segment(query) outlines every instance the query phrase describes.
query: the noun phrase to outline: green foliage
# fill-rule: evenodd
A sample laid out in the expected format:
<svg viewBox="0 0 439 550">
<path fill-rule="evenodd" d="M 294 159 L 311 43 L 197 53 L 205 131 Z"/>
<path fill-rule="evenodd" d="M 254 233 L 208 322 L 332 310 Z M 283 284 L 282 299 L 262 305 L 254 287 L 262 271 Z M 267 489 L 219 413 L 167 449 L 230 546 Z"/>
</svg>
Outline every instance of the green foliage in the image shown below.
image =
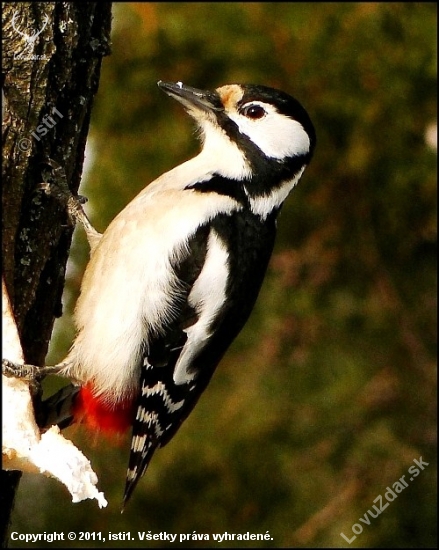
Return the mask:
<svg viewBox="0 0 439 550">
<path fill-rule="evenodd" d="M 351 527 L 373 506 L 374 499 L 405 474 L 410 485 L 350 545 L 369 547 L 424 547 L 436 545 L 435 494 L 436 225 L 436 152 L 426 139 L 427 130 L 436 122 L 436 4 L 420 3 L 142 3 L 114 5 L 113 55 L 105 60 L 91 134 L 93 167 L 81 191 L 89 197 L 97 229 L 102 229 L 145 184 L 195 153 L 198 149 L 187 114 L 156 88 L 156 80 L 182 81 L 193 86 L 210 88 L 233 82 L 254 82 L 278 87 L 295 95 L 308 110 L 316 126 L 318 141 L 315 157 L 283 209 L 275 254 L 257 306 L 248 324 L 223 361 L 205 395 L 173 441 L 157 454 L 124 515 L 118 515 L 129 445 L 111 450 L 82 442 L 100 475 L 100 483 L 111 503 L 108 510 L 97 512 L 94 502 L 71 506 L 66 495 L 54 482 L 28 479 L 20 489 L 14 526 L 18 532 L 69 531 L 143 531 L 181 533 L 270 533 L 274 541 L 214 543 L 188 541 L 180 546 L 350 546 L 339 534 L 354 537 Z M 79 264 L 69 281 L 71 302 L 77 293 L 86 254 L 81 238 L 75 248 Z M 407 470 L 421 456 L 430 465 L 410 482 Z M 77 543 L 77 547 L 139 546 L 139 541 L 108 543 Z M 32 515 L 26 491 L 39 491 L 38 508 Z M 170 546 L 158 541 L 147 546 Z M 58 360 L 62 351 L 53 350 Z"/>
</svg>

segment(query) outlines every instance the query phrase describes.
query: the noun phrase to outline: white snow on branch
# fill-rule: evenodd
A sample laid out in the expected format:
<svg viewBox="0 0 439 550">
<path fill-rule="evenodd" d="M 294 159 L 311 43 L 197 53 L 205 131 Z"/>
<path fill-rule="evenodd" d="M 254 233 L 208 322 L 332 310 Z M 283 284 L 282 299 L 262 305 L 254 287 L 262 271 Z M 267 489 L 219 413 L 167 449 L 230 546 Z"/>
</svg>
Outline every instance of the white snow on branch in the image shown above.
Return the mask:
<svg viewBox="0 0 439 550">
<path fill-rule="evenodd" d="M 50 477 L 55 477 L 65 485 L 71 494 L 73 503 L 88 499 L 96 499 L 100 508 L 108 505 L 103 493 L 97 490 L 98 479 L 89 461 L 80 450 L 75 447 L 71 441 L 65 439 L 58 428 L 54 426 L 42 435 L 36 423 L 28 382 L 19 379 L 2 376 L 2 469 L 7 470 L 20 470 L 26 472 L 40 473 Z M 23 363 L 24 359 L 17 329 L 4 283 L 2 279 L 2 295 L 3 300 L 2 319 L 3 326 L 2 341 L 4 357 L 17 363 Z"/>
</svg>

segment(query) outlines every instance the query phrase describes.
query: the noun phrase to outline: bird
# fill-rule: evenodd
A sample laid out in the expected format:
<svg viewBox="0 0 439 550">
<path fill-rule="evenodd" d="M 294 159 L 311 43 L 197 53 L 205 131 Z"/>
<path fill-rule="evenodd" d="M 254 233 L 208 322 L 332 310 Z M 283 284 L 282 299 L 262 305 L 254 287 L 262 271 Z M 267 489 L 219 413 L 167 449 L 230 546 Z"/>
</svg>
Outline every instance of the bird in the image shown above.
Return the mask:
<svg viewBox="0 0 439 550">
<path fill-rule="evenodd" d="M 101 235 L 85 223 L 91 247 L 90 260 L 85 270 L 74 314 L 76 335 L 66 358 L 56 366 L 59 373 L 72 381 L 71 402 L 66 423 L 82 422 L 92 430 L 107 433 L 121 433 L 132 429 L 131 445 L 123 501 L 124 507 L 147 468 L 155 451 L 169 442 L 192 411 L 224 355 L 247 321 L 253 309 L 265 276 L 275 241 L 277 218 L 286 198 L 298 182 L 312 157 L 316 142 L 315 129 L 307 112 L 297 99 L 278 89 L 256 84 L 227 84 L 211 91 L 194 88 L 179 82 L 158 81 L 158 87 L 181 104 L 196 123 L 202 146 L 199 154 L 167 172 L 145 187 L 113 220 Z M 59 414 L 67 399 L 49 400 Z"/>
</svg>

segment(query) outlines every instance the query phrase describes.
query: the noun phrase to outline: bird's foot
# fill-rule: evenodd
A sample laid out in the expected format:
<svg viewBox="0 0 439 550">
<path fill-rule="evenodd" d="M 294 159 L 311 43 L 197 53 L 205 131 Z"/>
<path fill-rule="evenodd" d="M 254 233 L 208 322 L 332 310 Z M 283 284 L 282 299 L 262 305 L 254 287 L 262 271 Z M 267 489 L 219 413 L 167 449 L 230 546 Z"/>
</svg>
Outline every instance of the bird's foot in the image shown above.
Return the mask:
<svg viewBox="0 0 439 550">
<path fill-rule="evenodd" d="M 40 388 L 41 379 L 48 374 L 58 374 L 62 367 L 62 365 L 46 366 L 41 367 L 24 363 L 25 364 L 16 363 L 7 359 L 2 359 L 2 374 L 7 377 L 12 378 L 17 378 L 28 382 L 31 390 L 32 394 L 37 394 Z"/>
<path fill-rule="evenodd" d="M 69 188 L 65 172 L 62 166 L 52 159 L 48 158 L 44 163 L 52 168 L 52 178 L 54 182 L 46 182 L 40 183 L 38 187 L 48 195 L 56 199 L 66 210 L 68 214 L 70 222 L 73 225 L 80 223 L 84 229 L 91 247 L 92 248 L 96 245 L 101 236 L 99 232 L 95 230 L 90 221 L 85 213 L 82 205 L 87 202 L 87 198 L 81 195 L 74 195 Z"/>
</svg>

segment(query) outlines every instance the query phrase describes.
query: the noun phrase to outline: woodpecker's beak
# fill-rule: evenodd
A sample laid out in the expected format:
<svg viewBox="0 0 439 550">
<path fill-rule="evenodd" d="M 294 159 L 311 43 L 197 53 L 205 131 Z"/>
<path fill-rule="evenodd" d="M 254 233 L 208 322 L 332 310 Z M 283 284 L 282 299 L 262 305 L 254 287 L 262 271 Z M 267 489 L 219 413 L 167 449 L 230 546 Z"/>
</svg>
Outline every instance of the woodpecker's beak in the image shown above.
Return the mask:
<svg viewBox="0 0 439 550">
<path fill-rule="evenodd" d="M 222 111 L 224 108 L 217 93 L 210 91 L 206 91 L 190 87 L 185 85 L 181 82 L 173 83 L 158 81 L 158 86 L 166 93 L 180 102 L 190 112 L 195 110 L 195 112 L 200 110 L 212 113 L 212 111 Z"/>
</svg>

